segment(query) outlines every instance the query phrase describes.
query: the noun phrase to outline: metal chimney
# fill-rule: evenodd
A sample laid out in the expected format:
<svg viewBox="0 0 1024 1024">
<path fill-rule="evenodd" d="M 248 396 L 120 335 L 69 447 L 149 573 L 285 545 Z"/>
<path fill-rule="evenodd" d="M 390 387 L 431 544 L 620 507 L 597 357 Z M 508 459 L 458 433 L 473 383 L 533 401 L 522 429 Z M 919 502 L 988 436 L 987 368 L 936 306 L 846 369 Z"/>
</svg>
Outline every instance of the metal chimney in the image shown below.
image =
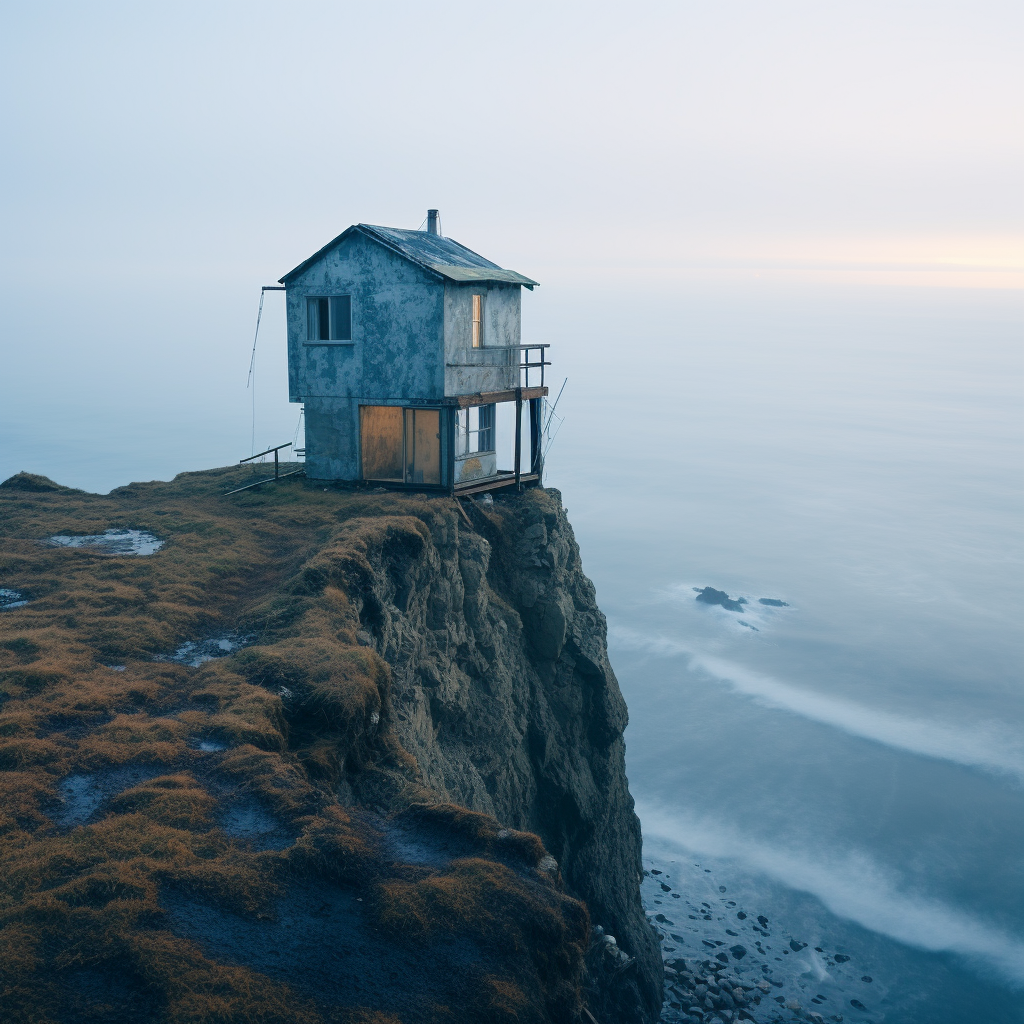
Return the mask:
<svg viewBox="0 0 1024 1024">
<path fill-rule="evenodd" d="M 434 235 L 438 234 L 438 229 L 439 211 L 436 209 L 428 209 L 427 214 L 427 232 Z"/>
</svg>

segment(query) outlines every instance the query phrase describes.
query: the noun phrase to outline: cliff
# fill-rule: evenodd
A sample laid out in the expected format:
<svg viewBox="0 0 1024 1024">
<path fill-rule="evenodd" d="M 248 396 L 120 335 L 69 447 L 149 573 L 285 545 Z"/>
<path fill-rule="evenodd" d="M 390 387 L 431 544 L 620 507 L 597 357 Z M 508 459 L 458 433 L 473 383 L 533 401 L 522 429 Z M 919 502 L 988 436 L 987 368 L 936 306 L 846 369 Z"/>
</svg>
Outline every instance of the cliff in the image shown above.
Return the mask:
<svg viewBox="0 0 1024 1024">
<path fill-rule="evenodd" d="M 17 596 L 0 615 L 0 878 L 1 1004 L 10 1020 L 568 1021 L 588 1010 L 600 1022 L 653 1020 L 661 1001 L 661 959 L 640 903 L 640 835 L 624 773 L 622 732 L 627 713 L 606 655 L 604 622 L 556 491 L 534 491 L 470 508 L 468 523 L 450 498 L 312 491 L 295 484 L 223 498 L 240 471 L 225 469 L 89 496 L 22 473 L 0 486 L 0 593 Z M 103 545 L 103 531 L 147 531 L 165 543 L 151 556 Z M 594 938 L 593 924 L 618 937 L 618 946 Z M 48 537 L 95 536 L 77 547 Z"/>
</svg>

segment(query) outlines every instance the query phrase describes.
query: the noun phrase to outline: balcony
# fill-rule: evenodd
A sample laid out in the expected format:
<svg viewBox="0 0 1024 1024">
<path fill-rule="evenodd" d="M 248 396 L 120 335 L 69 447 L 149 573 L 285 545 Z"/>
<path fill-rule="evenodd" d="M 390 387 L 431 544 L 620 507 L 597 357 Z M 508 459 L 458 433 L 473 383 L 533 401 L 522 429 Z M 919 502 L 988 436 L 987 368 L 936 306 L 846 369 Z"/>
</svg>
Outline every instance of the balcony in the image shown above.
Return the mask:
<svg viewBox="0 0 1024 1024">
<path fill-rule="evenodd" d="M 546 360 L 546 350 L 550 344 L 521 344 L 506 346 L 487 346 L 463 350 L 458 353 L 458 358 L 447 362 L 446 366 L 462 368 L 483 367 L 506 367 L 511 370 L 517 368 L 519 372 L 518 386 L 524 388 L 545 386 L 545 367 L 552 364 Z M 535 378 L 539 369 L 539 381 Z M 531 369 L 534 379 L 531 383 Z"/>
</svg>

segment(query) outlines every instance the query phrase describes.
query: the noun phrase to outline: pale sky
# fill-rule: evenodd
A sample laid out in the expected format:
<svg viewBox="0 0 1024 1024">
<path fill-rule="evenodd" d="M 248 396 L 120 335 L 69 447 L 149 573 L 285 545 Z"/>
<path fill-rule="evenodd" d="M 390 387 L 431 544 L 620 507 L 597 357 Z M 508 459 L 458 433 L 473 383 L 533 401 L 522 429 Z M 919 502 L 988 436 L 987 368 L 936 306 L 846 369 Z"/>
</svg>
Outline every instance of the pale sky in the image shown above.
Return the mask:
<svg viewBox="0 0 1024 1024">
<path fill-rule="evenodd" d="M 98 280 L 119 272 L 185 283 L 195 276 L 280 275 L 355 220 L 416 228 L 429 205 L 441 208 L 443 231 L 529 273 L 673 266 L 973 267 L 999 273 L 1024 270 L 1024 6 L 1018 1 L 617 3 L 202 3 L 7 4 L 0 44 L 4 154 L 0 170 L 4 273 L 9 280 L 56 267 Z"/>
</svg>

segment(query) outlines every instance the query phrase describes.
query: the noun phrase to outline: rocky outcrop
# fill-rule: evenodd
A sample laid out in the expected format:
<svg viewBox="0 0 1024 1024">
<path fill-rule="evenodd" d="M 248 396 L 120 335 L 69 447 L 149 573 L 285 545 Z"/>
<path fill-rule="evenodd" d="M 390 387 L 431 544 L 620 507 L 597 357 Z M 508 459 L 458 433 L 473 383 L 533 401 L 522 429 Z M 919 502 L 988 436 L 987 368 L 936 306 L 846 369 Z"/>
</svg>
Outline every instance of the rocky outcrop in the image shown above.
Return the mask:
<svg viewBox="0 0 1024 1024">
<path fill-rule="evenodd" d="M 245 472 L 231 467 L 91 495 L 22 474 L 0 487 L 0 627 L 0 1004 L 8 1021 L 259 1021 L 263 1024 L 477 1024 L 651 1022 L 660 1005 L 662 966 L 640 902 L 640 834 L 623 770 L 625 710 L 605 649 L 605 628 L 557 492 L 536 490 L 461 509 L 448 497 L 281 485 L 237 493 Z M 112 538 L 146 534 L 154 544 L 110 544 Z"/>
<path fill-rule="evenodd" d="M 404 748 L 416 758 L 424 785 L 450 801 L 493 816 L 508 827 L 537 833 L 559 864 L 567 890 L 588 904 L 592 924 L 617 941 L 596 938 L 587 960 L 589 1008 L 601 1022 L 652 1020 L 660 1010 L 663 978 L 657 940 L 640 905 L 641 835 L 625 775 L 623 734 L 628 713 L 606 654 L 606 625 L 557 491 L 535 490 L 486 505 L 469 502 L 472 527 L 454 510 L 365 547 L 365 561 L 350 564 L 345 588 L 361 619 L 360 642 L 373 647 L 392 668 L 391 725 Z"/>
</svg>

